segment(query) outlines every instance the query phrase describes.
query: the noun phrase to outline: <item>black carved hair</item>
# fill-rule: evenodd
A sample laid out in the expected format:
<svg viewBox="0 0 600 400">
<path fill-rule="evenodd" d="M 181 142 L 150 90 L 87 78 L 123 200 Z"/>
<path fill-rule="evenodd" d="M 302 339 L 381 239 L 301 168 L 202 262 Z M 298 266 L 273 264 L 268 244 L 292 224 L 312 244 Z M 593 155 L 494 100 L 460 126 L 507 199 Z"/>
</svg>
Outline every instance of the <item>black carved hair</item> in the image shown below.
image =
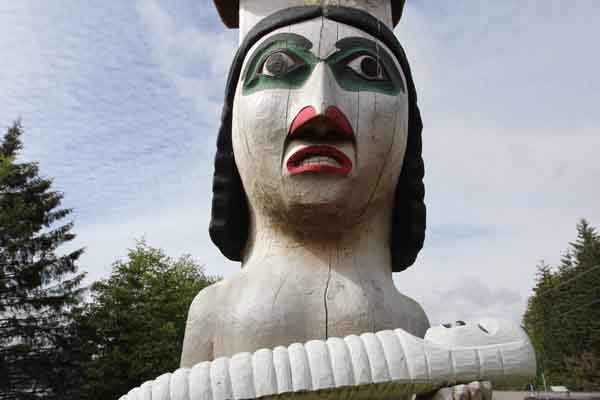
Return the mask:
<svg viewBox="0 0 600 400">
<path fill-rule="evenodd" d="M 252 28 L 240 46 L 233 60 L 226 85 L 225 100 L 221 118 L 221 124 L 218 134 L 213 183 L 212 213 L 209 231 L 212 240 L 226 257 L 235 261 L 241 261 L 249 230 L 249 212 L 246 198 L 234 158 L 232 143 L 232 111 L 235 93 L 243 62 L 249 49 L 263 36 L 279 28 L 318 17 L 323 17 L 358 28 L 382 41 L 393 53 L 399 62 L 406 78 L 409 103 L 408 136 L 406 154 L 396 189 L 391 238 L 392 268 L 394 272 L 402 271 L 412 265 L 423 245 L 425 234 L 426 208 L 424 202 L 424 165 L 422 157 L 422 123 L 415 88 L 408 61 L 400 44 L 391 30 L 375 17 L 361 10 L 337 6 L 305 6 L 285 9 L 268 16 Z"/>
</svg>

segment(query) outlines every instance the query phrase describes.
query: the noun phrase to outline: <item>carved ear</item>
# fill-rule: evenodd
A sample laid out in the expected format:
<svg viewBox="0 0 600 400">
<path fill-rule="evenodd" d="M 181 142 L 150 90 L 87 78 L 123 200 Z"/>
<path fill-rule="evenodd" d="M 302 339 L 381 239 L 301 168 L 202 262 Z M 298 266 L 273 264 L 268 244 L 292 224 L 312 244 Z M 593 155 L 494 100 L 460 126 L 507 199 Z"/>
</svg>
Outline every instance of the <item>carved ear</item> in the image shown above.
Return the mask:
<svg viewBox="0 0 600 400">
<path fill-rule="evenodd" d="M 224 24 L 229 28 L 239 28 L 239 0 L 214 0 L 215 5 L 220 16 Z M 392 20 L 394 28 L 397 25 L 401 18 L 403 11 L 405 0 L 391 0 L 392 6 Z M 254 0 L 259 1 L 261 0 Z"/>
</svg>

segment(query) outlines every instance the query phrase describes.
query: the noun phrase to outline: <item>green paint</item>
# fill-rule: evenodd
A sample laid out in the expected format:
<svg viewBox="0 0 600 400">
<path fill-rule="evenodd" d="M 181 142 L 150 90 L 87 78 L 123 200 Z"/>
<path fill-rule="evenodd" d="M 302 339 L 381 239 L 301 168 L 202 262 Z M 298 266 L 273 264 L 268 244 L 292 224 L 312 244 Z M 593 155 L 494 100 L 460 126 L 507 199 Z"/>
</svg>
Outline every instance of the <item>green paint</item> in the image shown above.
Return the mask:
<svg viewBox="0 0 600 400">
<path fill-rule="evenodd" d="M 333 73 L 339 85 L 344 89 L 350 91 L 369 91 L 376 92 L 388 95 L 396 95 L 401 92 L 405 92 L 404 84 L 401 76 L 391 56 L 380 46 L 377 43 L 367 39 L 358 37 L 349 37 L 340 40 L 336 43 L 336 47 L 340 50 L 329 57 L 326 61 Z M 368 79 L 362 76 L 348 65 L 361 56 L 366 56 L 371 57 L 378 62 L 381 69 L 381 75 L 379 79 Z"/>
<path fill-rule="evenodd" d="M 246 95 L 254 93 L 261 90 L 282 88 L 287 89 L 293 89 L 301 87 L 310 75 L 314 67 L 320 60 L 309 51 L 313 44 L 305 38 L 299 35 L 282 33 L 282 34 L 274 35 L 263 43 L 255 51 L 242 76 L 244 77 L 243 94 Z M 276 76 L 271 76 L 260 73 L 268 56 L 281 51 L 296 63 L 288 71 Z"/>
<path fill-rule="evenodd" d="M 262 90 L 273 89 L 296 89 L 302 86 L 307 80 L 318 62 L 323 61 L 328 65 L 340 87 L 348 91 L 359 91 L 376 92 L 392 96 L 397 95 L 401 92 L 406 93 L 402 77 L 393 60 L 386 50 L 371 40 L 359 37 L 348 37 L 340 40 L 335 44 L 339 50 L 325 60 L 321 60 L 310 51 L 312 44 L 309 40 L 302 36 L 290 33 L 281 33 L 272 36 L 263 42 L 253 53 L 242 75 L 244 80 L 243 87 L 243 94 L 248 95 Z M 289 69 L 275 76 L 267 75 L 261 72 L 267 59 L 272 55 L 279 52 L 283 53 L 290 59 L 292 64 Z M 362 56 L 372 57 L 381 69 L 381 74 L 377 77 L 369 78 L 354 70 L 350 64 Z"/>
</svg>

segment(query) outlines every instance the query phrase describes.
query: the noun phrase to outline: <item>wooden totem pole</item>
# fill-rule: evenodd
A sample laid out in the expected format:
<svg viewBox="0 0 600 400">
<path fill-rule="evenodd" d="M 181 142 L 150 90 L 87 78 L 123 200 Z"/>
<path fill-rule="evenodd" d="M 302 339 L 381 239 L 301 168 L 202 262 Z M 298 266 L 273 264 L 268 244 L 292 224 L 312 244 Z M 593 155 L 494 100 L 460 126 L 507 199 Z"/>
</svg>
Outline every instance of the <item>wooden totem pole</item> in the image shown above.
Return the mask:
<svg viewBox="0 0 600 400">
<path fill-rule="evenodd" d="M 392 30 L 402 15 L 404 0 L 214 0 L 220 15 L 227 27 L 239 28 L 240 44 L 229 73 L 216 153 L 210 235 L 225 257 L 243 263 L 241 272 L 200 292 L 189 310 L 181 364 L 182 368 L 132 390 L 124 399 L 163 399 L 208 400 L 251 399 L 268 396 L 396 398 L 415 393 L 433 393 L 439 388 L 469 383 L 472 396 L 490 396 L 490 389 L 478 381 L 499 382 L 526 379 L 535 374 L 535 356 L 526 334 L 511 322 L 487 319 L 464 325 L 431 327 L 419 303 L 396 291 L 391 275 L 412 266 L 424 242 L 425 215 L 421 137 L 422 126 L 415 89 L 406 55 Z"/>
</svg>

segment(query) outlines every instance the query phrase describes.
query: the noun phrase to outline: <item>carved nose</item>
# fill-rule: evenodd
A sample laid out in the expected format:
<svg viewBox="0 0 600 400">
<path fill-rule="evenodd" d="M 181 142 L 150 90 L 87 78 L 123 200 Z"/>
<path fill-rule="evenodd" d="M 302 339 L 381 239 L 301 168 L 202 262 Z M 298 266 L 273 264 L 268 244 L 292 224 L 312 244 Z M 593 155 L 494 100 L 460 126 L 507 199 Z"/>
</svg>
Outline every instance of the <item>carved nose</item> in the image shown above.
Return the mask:
<svg viewBox="0 0 600 400">
<path fill-rule="evenodd" d="M 291 125 L 290 130 L 290 134 L 292 134 L 303 125 L 313 118 L 317 115 L 315 108 L 312 106 L 306 106 L 300 111 L 294 119 Z"/>
<path fill-rule="evenodd" d="M 349 138 L 353 138 L 354 136 L 352 128 L 347 118 L 341 110 L 335 106 L 331 105 L 326 108 L 325 113 L 318 114 L 314 106 L 307 106 L 301 109 L 301 110 L 294 119 L 291 124 L 289 134 L 293 135 L 297 130 L 310 121 L 316 118 L 320 118 L 326 121 L 328 126 L 332 126 L 334 130 Z"/>
<path fill-rule="evenodd" d="M 338 107 L 334 106 L 328 106 L 325 111 L 325 115 L 332 120 L 339 130 L 349 137 L 353 137 L 354 136 L 352 127 L 350 123 L 345 115 Z"/>
<path fill-rule="evenodd" d="M 319 62 L 315 67 L 308 82 L 304 86 L 306 91 L 301 94 L 301 98 L 306 99 L 308 105 L 304 106 L 293 119 L 288 133 L 292 135 L 301 127 L 310 121 L 315 120 L 311 128 L 322 128 L 320 129 L 310 129 L 317 133 L 319 131 L 336 133 L 338 136 L 352 138 L 354 137 L 353 129 L 348 119 L 340 109 L 336 105 L 336 84 L 331 72 L 324 62 Z"/>
<path fill-rule="evenodd" d="M 310 104 L 314 106 L 317 115 L 324 114 L 328 107 L 337 103 L 336 102 L 335 89 L 331 72 L 324 62 L 319 62 L 315 67 L 311 76 L 312 84 L 306 86 L 311 89 Z"/>
</svg>

